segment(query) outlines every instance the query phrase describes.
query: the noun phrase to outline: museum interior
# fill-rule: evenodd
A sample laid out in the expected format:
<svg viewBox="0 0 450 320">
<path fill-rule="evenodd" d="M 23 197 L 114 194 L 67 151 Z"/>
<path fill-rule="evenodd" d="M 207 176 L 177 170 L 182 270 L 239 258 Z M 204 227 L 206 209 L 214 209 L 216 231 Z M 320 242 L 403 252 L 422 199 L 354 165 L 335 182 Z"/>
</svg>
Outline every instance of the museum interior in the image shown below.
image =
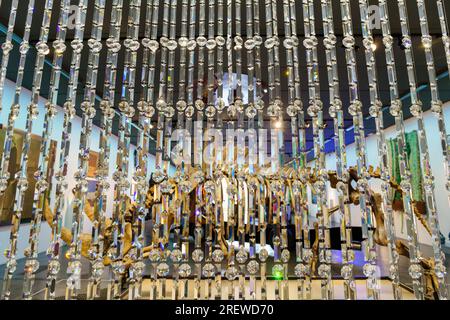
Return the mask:
<svg viewBox="0 0 450 320">
<path fill-rule="evenodd" d="M 441 0 L 0 0 L 0 279 L 0 300 L 448 300 L 450 289 L 450 128 L 450 2 Z"/>
</svg>

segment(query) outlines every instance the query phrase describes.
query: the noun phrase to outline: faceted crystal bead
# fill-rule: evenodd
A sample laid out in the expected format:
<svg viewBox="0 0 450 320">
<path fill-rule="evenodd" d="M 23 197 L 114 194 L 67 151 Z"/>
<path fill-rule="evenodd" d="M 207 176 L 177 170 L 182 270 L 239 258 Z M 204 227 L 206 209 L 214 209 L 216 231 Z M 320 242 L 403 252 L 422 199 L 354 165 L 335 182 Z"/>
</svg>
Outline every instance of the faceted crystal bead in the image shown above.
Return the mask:
<svg viewBox="0 0 450 320">
<path fill-rule="evenodd" d="M 232 118 L 236 117 L 237 111 L 236 107 L 233 105 L 229 105 L 227 109 L 227 115 L 231 118 Z"/>
<path fill-rule="evenodd" d="M 217 100 L 216 107 L 219 112 L 222 112 L 225 108 L 226 107 L 225 102 L 222 98 L 218 98 Z"/>
<path fill-rule="evenodd" d="M 195 49 L 197 45 L 197 42 L 194 40 L 190 40 L 188 43 L 187 49 L 190 51 L 196 50 Z"/>
<path fill-rule="evenodd" d="M 298 110 L 294 105 L 290 105 L 289 107 L 288 105 L 287 112 L 288 116 L 292 117 L 296 117 L 298 112 Z"/>
<path fill-rule="evenodd" d="M 366 263 L 363 267 L 363 272 L 366 277 L 373 277 L 375 276 L 377 272 L 377 266 L 370 263 Z"/>
<path fill-rule="evenodd" d="M 188 106 L 185 111 L 185 114 L 187 118 L 192 118 L 194 114 L 195 110 L 193 106 Z"/>
<path fill-rule="evenodd" d="M 261 46 L 263 42 L 263 40 L 261 36 L 257 35 L 256 34 L 253 38 L 255 42 L 256 47 L 257 46 Z"/>
<path fill-rule="evenodd" d="M 74 52 L 74 53 L 79 54 L 82 52 L 84 46 L 82 41 L 78 39 L 76 39 L 71 42 L 71 46 Z M 120 48 L 119 49 L 120 51 Z"/>
<path fill-rule="evenodd" d="M 162 263 L 157 266 L 157 272 L 158 276 L 162 277 L 166 277 L 169 273 L 170 269 L 169 265 L 165 263 Z"/>
<path fill-rule="evenodd" d="M 37 119 L 37 118 L 39 114 L 38 105 L 34 103 L 31 103 L 28 107 L 28 112 L 32 119 Z"/>
<path fill-rule="evenodd" d="M 440 115 L 442 113 L 443 109 L 443 105 L 442 101 L 433 101 L 431 104 L 431 111 L 436 115 Z"/>
<path fill-rule="evenodd" d="M 202 250 L 200 249 L 195 249 L 192 253 L 192 260 L 197 263 L 201 263 L 204 258 L 204 254 Z"/>
<path fill-rule="evenodd" d="M 359 102 L 354 102 L 349 106 L 349 110 L 348 110 L 350 115 L 354 116 L 358 116 L 360 114 L 361 110 L 361 103 Z"/>
<path fill-rule="evenodd" d="M 383 42 L 384 46 L 388 49 L 391 49 L 393 45 L 394 40 L 392 36 L 388 35 L 383 37 Z"/>
<path fill-rule="evenodd" d="M 208 263 L 204 265 L 202 271 L 202 275 L 206 278 L 211 278 L 215 276 L 215 268 L 213 264 L 209 263 Z"/>
<path fill-rule="evenodd" d="M 257 110 L 263 110 L 265 106 L 264 101 L 260 98 L 258 98 L 256 102 L 255 106 Z"/>
<path fill-rule="evenodd" d="M 306 266 L 303 264 L 297 264 L 295 267 L 294 271 L 295 275 L 299 278 L 302 278 L 306 276 Z"/>
<path fill-rule="evenodd" d="M 214 117 L 216 113 L 216 109 L 212 106 L 208 106 L 210 107 L 207 107 L 205 113 L 206 117 L 211 118 L 213 118 Z"/>
<path fill-rule="evenodd" d="M 44 56 L 49 54 L 50 52 L 49 46 L 46 44 L 48 43 L 40 42 L 36 44 L 36 47 L 38 54 Z"/>
<path fill-rule="evenodd" d="M 200 111 L 204 110 L 205 106 L 205 102 L 204 104 L 203 100 L 199 99 L 198 98 L 195 102 L 195 108 Z"/>
<path fill-rule="evenodd" d="M 48 272 L 52 275 L 57 275 L 59 273 L 60 269 L 60 265 L 59 261 L 55 260 L 51 260 L 48 265 Z"/>
<path fill-rule="evenodd" d="M 395 280 L 398 276 L 398 269 L 396 265 L 391 265 L 389 269 L 389 277 L 391 280 Z"/>
<path fill-rule="evenodd" d="M 217 249 L 213 251 L 212 256 L 212 260 L 217 263 L 218 263 L 222 262 L 224 258 L 224 254 L 222 250 L 221 249 Z"/>
<path fill-rule="evenodd" d="M 152 249 L 149 253 L 149 260 L 152 262 L 156 262 L 160 261 L 161 257 L 161 253 L 159 249 Z"/>
<path fill-rule="evenodd" d="M 13 44 L 9 41 L 8 41 L 4 43 L 3 42 L 2 47 L 3 55 L 6 55 L 10 53 L 13 48 Z"/>
<path fill-rule="evenodd" d="M 269 256 L 269 254 L 266 248 L 261 248 L 260 252 L 259 253 L 259 259 L 261 262 L 265 262 L 268 258 Z"/>
<path fill-rule="evenodd" d="M 208 40 L 205 37 L 201 36 L 197 38 L 197 45 L 201 47 L 207 46 L 206 45 Z"/>
<path fill-rule="evenodd" d="M 419 117 L 422 115 L 422 104 L 420 101 L 416 103 L 412 105 L 411 104 L 410 111 L 413 116 L 418 118 Z"/>
<path fill-rule="evenodd" d="M 281 258 L 282 262 L 287 263 L 289 261 L 290 257 L 290 253 L 288 249 L 283 249 L 281 253 Z"/>
<path fill-rule="evenodd" d="M 159 111 L 163 111 L 167 108 L 167 104 L 165 100 L 162 98 L 161 98 L 157 100 L 156 105 L 156 109 Z"/>
<path fill-rule="evenodd" d="M 99 261 L 96 261 L 92 266 L 91 273 L 93 277 L 98 279 L 99 278 L 103 275 L 104 267 L 104 266 L 103 262 Z"/>
<path fill-rule="evenodd" d="M 417 280 L 421 278 L 423 273 L 423 271 L 422 267 L 418 264 L 411 264 L 408 270 L 409 274 L 413 280 L 414 279 Z"/>
<path fill-rule="evenodd" d="M 36 272 L 39 268 L 39 262 L 35 259 L 30 259 L 32 260 L 27 260 L 25 264 L 25 272 L 28 273 L 32 273 Z"/>
<path fill-rule="evenodd" d="M 107 39 L 106 44 L 109 50 L 113 53 L 117 53 L 119 52 L 121 48 L 121 44 L 115 39 L 110 37 L 110 38 Z M 73 45 L 72 46 L 73 48 Z"/>
<path fill-rule="evenodd" d="M 226 42 L 225 38 L 221 36 L 218 36 L 214 39 L 216 40 L 216 44 L 221 47 L 223 47 L 226 43 Z"/>
<path fill-rule="evenodd" d="M 350 279 L 352 276 L 352 267 L 349 265 L 344 265 L 341 269 L 341 276 L 346 280 Z"/>
<path fill-rule="evenodd" d="M 303 252 L 303 261 L 304 259 L 305 263 L 309 263 L 311 262 L 313 257 L 313 253 L 311 249 L 305 249 Z"/>
<path fill-rule="evenodd" d="M 15 105 L 11 106 L 10 116 L 11 120 L 16 120 L 19 115 L 20 111 L 20 105 L 18 104 L 13 104 Z"/>
<path fill-rule="evenodd" d="M 186 37 L 180 37 L 178 41 L 178 45 L 182 48 L 186 48 L 188 45 L 189 39 Z"/>
<path fill-rule="evenodd" d="M 257 115 L 257 111 L 256 109 L 253 105 L 249 105 L 246 110 L 246 114 L 248 118 L 252 119 Z"/>
<path fill-rule="evenodd" d="M 169 40 L 167 44 L 167 49 L 171 51 L 177 50 L 176 49 L 178 45 L 178 43 L 174 40 Z"/>
<path fill-rule="evenodd" d="M 239 274 L 239 272 L 237 268 L 233 266 L 231 266 L 226 269 L 225 276 L 229 281 L 232 281 L 236 279 Z"/>
<path fill-rule="evenodd" d="M 188 180 L 184 181 L 183 180 L 180 184 L 180 190 L 184 193 L 190 193 L 192 189 L 192 183 Z"/>
<path fill-rule="evenodd" d="M 330 34 L 324 38 L 324 41 L 323 41 L 326 48 L 326 49 L 330 50 L 334 48 L 336 45 L 337 40 L 335 35 L 334 34 Z"/>
<path fill-rule="evenodd" d="M 216 45 L 216 41 L 213 39 L 209 39 L 211 40 L 208 40 L 206 44 L 206 48 L 209 50 L 211 50 L 215 49 Z"/>
<path fill-rule="evenodd" d="M 176 107 L 179 112 L 183 112 L 185 111 L 187 107 L 187 103 L 183 100 L 181 100 L 176 103 Z"/>
<path fill-rule="evenodd" d="M 273 275 L 276 279 L 283 278 L 284 276 L 284 270 L 283 266 L 279 264 L 275 264 L 272 268 L 272 277 Z"/>
<path fill-rule="evenodd" d="M 348 48 L 346 49 L 353 48 L 355 45 L 355 38 L 352 36 L 346 36 L 345 38 L 344 36 L 343 43 L 344 47 Z"/>
<path fill-rule="evenodd" d="M 165 118 L 166 117 L 170 119 L 174 117 L 175 113 L 175 109 L 172 107 L 167 107 L 164 111 Z"/>
<path fill-rule="evenodd" d="M 190 276 L 191 272 L 191 268 L 189 264 L 183 264 L 179 266 L 178 272 L 181 278 L 186 278 Z"/>
<path fill-rule="evenodd" d="M 390 110 L 391 115 L 395 117 L 399 116 L 402 110 L 402 105 L 400 101 L 398 100 L 394 100 L 391 105 Z"/>
<path fill-rule="evenodd" d="M 310 36 L 303 41 L 303 45 L 304 45 L 306 49 L 312 49 L 318 45 L 318 41 L 316 37 L 314 36 Z"/>
<path fill-rule="evenodd" d="M 174 262 L 180 262 L 183 258 L 183 254 L 180 249 L 173 249 L 171 253 L 170 254 L 170 259 Z"/>
<path fill-rule="evenodd" d="M 410 49 L 412 46 L 412 40 L 410 36 L 406 35 L 404 36 L 403 36 L 402 40 L 402 44 L 406 49 Z"/>
<path fill-rule="evenodd" d="M 27 53 L 29 50 L 30 46 L 28 42 L 27 41 L 23 41 L 21 45 L 20 46 L 19 50 L 22 55 L 28 54 Z"/>
<path fill-rule="evenodd" d="M 255 260 L 251 260 L 247 265 L 247 271 L 251 274 L 253 275 L 258 273 L 259 269 L 259 263 Z"/>
<path fill-rule="evenodd" d="M 245 248 L 241 248 L 237 253 L 236 256 L 236 261 L 237 259 L 238 263 L 243 264 L 247 261 L 248 257 L 248 253 L 246 252 Z"/>
<path fill-rule="evenodd" d="M 427 35 L 423 36 L 422 37 L 422 43 L 425 49 L 431 49 L 431 48 L 433 44 L 433 40 L 431 36 Z"/>
<path fill-rule="evenodd" d="M 321 264 L 318 269 L 318 275 L 322 278 L 326 278 L 330 275 L 331 269 L 330 265 L 326 264 Z"/>
<path fill-rule="evenodd" d="M 213 194 L 215 190 L 215 183 L 213 181 L 209 180 L 204 184 L 204 188 L 205 192 L 209 194 Z"/>
<path fill-rule="evenodd" d="M 101 52 L 102 48 L 102 43 L 100 41 L 93 39 L 89 39 L 88 41 L 88 45 L 90 49 L 92 52 L 97 54 L 97 53 Z"/>
<path fill-rule="evenodd" d="M 53 46 L 56 55 L 61 55 L 65 52 L 67 47 L 66 46 L 63 40 L 57 40 L 53 42 Z"/>
</svg>

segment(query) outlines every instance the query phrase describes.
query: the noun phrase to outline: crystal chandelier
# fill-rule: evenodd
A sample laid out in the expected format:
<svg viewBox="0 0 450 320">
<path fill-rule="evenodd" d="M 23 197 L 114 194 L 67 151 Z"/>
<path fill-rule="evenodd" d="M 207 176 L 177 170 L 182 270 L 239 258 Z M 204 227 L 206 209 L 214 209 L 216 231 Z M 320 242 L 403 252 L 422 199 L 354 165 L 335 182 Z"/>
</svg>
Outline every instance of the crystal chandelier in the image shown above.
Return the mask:
<svg viewBox="0 0 450 320">
<path fill-rule="evenodd" d="M 450 69 L 450 41 L 444 1 L 438 0 L 426 4 L 424 0 L 378 0 L 376 7 L 380 24 L 377 43 L 370 1 L 292 0 L 128 0 L 27 0 L 25 18 L 17 20 L 19 0 L 12 0 L 0 7 L 10 12 L 6 36 L 1 48 L 0 91 L 0 111 L 7 120 L 0 169 L 0 193 L 15 183 L 9 244 L 4 244 L 6 260 L 1 290 L 2 300 L 17 297 L 36 299 L 40 241 L 49 240 L 43 299 L 83 299 L 154 299 L 334 299 L 342 286 L 342 298 L 352 300 L 362 297 L 382 300 L 382 283 L 387 281 L 391 299 L 404 299 L 399 270 L 401 255 L 408 257 L 407 270 L 415 299 L 448 299 L 448 283 L 436 202 L 437 193 L 449 193 L 435 187 L 416 66 L 417 52 L 410 27 L 410 9 L 418 10 L 421 48 L 425 56 L 432 111 L 439 129 L 442 158 L 448 188 L 450 157 L 435 58 L 435 46 L 444 46 L 446 62 Z M 412 168 L 408 157 L 404 112 L 408 109 L 417 127 L 425 214 L 421 213 L 413 196 Z M 11 150 L 21 111 L 25 109 L 25 133 L 17 171 L 10 175 Z M 394 123 L 401 183 L 392 178 L 393 159 L 389 156 L 385 123 Z M 351 211 L 359 208 L 362 229 L 361 272 L 357 273 Z M 378 169 L 368 165 L 366 116 L 375 124 Z M 407 242 L 397 238 L 393 194 L 399 192 L 406 222 Z M 330 231 L 333 214 L 339 216 L 340 268 L 334 271 Z M 90 154 L 94 145 L 99 150 L 94 204 L 88 201 Z M 29 235 L 20 231 L 26 195 L 31 186 L 29 174 L 35 182 Z M 32 133 L 43 132 L 36 172 L 28 172 Z M 432 237 L 432 256 L 426 259 L 418 237 L 422 225 Z M 24 101 L 25 64 L 34 64 L 30 101 Z M 13 103 L 6 108 L 6 75 L 15 68 Z M 429 32 L 430 7 L 438 12 L 441 34 L 434 38 Z M 347 164 L 349 126 L 354 136 L 355 166 Z M 380 246 L 387 247 L 387 277 L 380 276 Z M 54 130 L 60 132 L 56 162 L 49 161 Z M 331 129 L 335 161 L 327 162 L 327 134 Z M 392 9 L 399 14 L 401 36 L 392 34 Z M 409 100 L 403 101 L 399 73 L 406 73 Z M 25 264 L 18 263 L 20 238 L 26 238 Z M 44 109 L 38 108 L 44 82 L 49 87 Z M 40 24 L 39 39 L 31 46 L 32 24 Z M 381 81 L 388 79 L 389 97 L 382 98 Z M 19 43 L 14 45 L 16 27 L 24 31 Z M 43 224 L 50 226 L 50 239 L 43 239 Z M 337 207 L 329 207 L 332 192 L 337 194 Z M 373 192 L 372 181 L 381 181 L 380 193 Z M 67 211 L 71 217 L 71 227 L 63 227 Z M 406 60 L 406 71 L 397 67 L 398 60 Z M 117 135 L 117 150 L 113 154 L 111 140 Z M 18 56 L 18 67 L 9 63 L 13 54 Z M 81 118 L 80 131 L 75 131 L 77 115 Z M 287 137 L 291 137 L 291 153 L 287 154 Z M 77 159 L 70 159 L 70 151 L 76 150 Z M 44 122 L 37 120 L 44 111 Z M 72 165 L 74 174 L 67 175 Z"/>
</svg>

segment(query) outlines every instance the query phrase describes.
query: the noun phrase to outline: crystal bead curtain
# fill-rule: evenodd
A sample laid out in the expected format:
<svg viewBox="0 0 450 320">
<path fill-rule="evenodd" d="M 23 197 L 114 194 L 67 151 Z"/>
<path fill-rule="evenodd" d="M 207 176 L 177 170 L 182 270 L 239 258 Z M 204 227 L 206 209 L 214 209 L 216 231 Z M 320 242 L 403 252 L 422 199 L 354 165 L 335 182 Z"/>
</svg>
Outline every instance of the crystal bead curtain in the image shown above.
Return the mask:
<svg viewBox="0 0 450 320">
<path fill-rule="evenodd" d="M 445 1 L 403 0 L 389 1 L 273 0 L 54 0 L 25 0 L 20 6 L 28 10 L 20 13 L 18 0 L 0 2 L 8 20 L 1 49 L 0 90 L 0 111 L 6 122 L 0 170 L 0 195 L 15 183 L 9 243 L 4 244 L 6 261 L 1 290 L 1 299 L 38 299 L 38 273 L 45 269 L 42 299 L 303 299 L 383 299 L 382 291 L 389 291 L 389 297 L 400 301 L 405 295 L 400 274 L 401 256 L 406 256 L 407 282 L 411 282 L 414 299 L 448 299 L 448 286 L 445 256 L 440 240 L 437 193 L 445 193 L 450 200 L 450 155 L 438 73 L 442 73 L 441 59 L 450 70 L 450 44 Z M 447 188 L 436 188 L 430 157 L 430 143 L 424 119 L 425 105 L 418 73 L 420 62 L 425 64 L 430 96 L 430 109 L 440 133 L 440 149 L 431 151 L 442 155 Z M 417 126 L 425 212 L 421 212 L 413 198 L 411 169 L 406 138 L 405 112 Z M 10 176 L 11 149 L 21 113 L 25 115 L 25 133 L 17 172 Z M 394 125 L 398 148 L 401 183 L 394 182 L 386 132 L 387 126 Z M 20 229 L 30 178 L 35 180 L 29 234 Z M 406 225 L 407 241 L 397 238 L 398 222 L 392 194 L 400 191 Z M 32 134 L 39 129 L 42 139 L 36 172 L 28 172 Z M 90 155 L 94 148 L 98 151 L 94 204 L 88 200 Z M 374 169 L 367 153 L 368 121 L 376 136 L 378 168 Z M 352 215 L 355 210 L 361 213 L 361 248 L 355 246 Z M 431 237 L 431 257 L 426 256 L 419 238 L 419 229 L 424 227 Z M 47 256 L 39 255 L 43 224 L 50 226 Z M 60 136 L 55 164 L 48 159 L 55 129 Z M 331 235 L 333 215 L 338 217 L 339 250 L 334 247 Z M 24 86 L 29 76 L 25 65 L 32 65 L 30 101 L 24 101 Z M 7 107 L 5 86 L 10 79 L 15 84 L 11 105 Z M 438 19 L 439 34 L 430 33 L 430 9 Z M 28 244 L 22 256 L 18 244 L 22 237 Z M 350 167 L 347 154 L 354 151 L 355 165 Z M 380 193 L 373 192 L 373 181 L 381 182 Z M 387 247 L 384 261 L 380 256 L 380 247 Z M 329 205 L 335 192 L 338 206 Z M 39 108 L 41 96 L 45 96 L 45 108 Z M 112 142 L 117 137 L 117 147 L 113 153 Z M 331 151 L 336 161 L 326 161 Z M 336 251 L 341 260 L 335 269 Z M 80 117 L 81 131 L 74 131 Z M 446 55 L 437 59 L 436 50 Z M 76 149 L 76 160 L 69 156 Z M 31 29 L 39 24 L 38 34 Z M 402 80 L 408 83 L 404 93 Z"/>
</svg>

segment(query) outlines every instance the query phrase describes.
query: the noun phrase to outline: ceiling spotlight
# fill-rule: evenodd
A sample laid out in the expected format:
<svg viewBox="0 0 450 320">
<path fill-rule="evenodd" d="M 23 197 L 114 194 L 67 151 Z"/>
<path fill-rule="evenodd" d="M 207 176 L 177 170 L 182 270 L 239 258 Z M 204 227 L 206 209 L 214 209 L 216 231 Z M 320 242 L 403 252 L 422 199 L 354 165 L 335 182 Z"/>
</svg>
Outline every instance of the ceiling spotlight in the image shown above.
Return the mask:
<svg viewBox="0 0 450 320">
<path fill-rule="evenodd" d="M 371 47 L 374 52 L 377 50 L 377 44 L 376 43 L 372 43 Z"/>
<path fill-rule="evenodd" d="M 283 126 L 283 121 L 281 120 L 277 120 L 274 125 L 276 129 L 281 129 Z"/>
</svg>

